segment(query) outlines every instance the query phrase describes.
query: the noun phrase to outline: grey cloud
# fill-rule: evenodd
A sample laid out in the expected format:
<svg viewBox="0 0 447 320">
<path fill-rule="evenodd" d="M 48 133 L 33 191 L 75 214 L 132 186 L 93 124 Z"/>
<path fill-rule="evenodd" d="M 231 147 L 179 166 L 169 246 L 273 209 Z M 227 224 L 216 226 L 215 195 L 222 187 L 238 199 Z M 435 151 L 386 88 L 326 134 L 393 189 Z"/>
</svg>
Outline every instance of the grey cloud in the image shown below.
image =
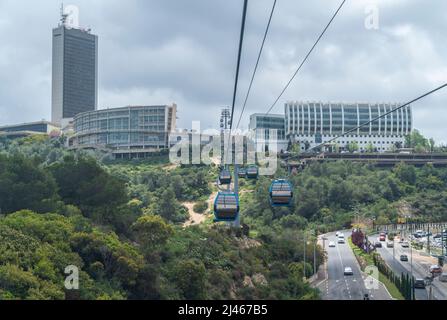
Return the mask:
<svg viewBox="0 0 447 320">
<path fill-rule="evenodd" d="M 91 27 L 100 38 L 100 107 L 107 107 L 138 103 L 143 104 L 178 102 L 181 127 L 191 127 L 191 120 L 201 120 L 205 128 L 218 126 L 217 118 L 221 107 L 231 103 L 242 2 L 234 0 L 129 0 L 72 0 L 80 7 L 81 25 Z M 446 80 L 447 64 L 446 60 L 445 23 L 447 16 L 447 2 L 440 0 L 423 1 L 415 0 L 349 0 L 318 47 L 273 112 L 281 113 L 286 100 L 358 101 L 406 101 Z M 51 29 L 57 25 L 60 1 L 0 0 L 0 83 L 0 124 L 49 118 L 51 102 Z M 340 2 L 335 0 L 300 1 L 291 0 L 279 0 L 278 4 L 243 124 L 247 128 L 249 113 L 264 112 L 277 96 Z M 273 0 L 250 0 L 237 109 L 237 117 L 248 84 Z M 425 133 L 445 142 L 444 132 L 446 92 L 441 92 L 414 105 L 415 125 Z M 380 10 L 380 30 L 368 30 L 364 29 L 365 6 L 375 2 Z"/>
</svg>

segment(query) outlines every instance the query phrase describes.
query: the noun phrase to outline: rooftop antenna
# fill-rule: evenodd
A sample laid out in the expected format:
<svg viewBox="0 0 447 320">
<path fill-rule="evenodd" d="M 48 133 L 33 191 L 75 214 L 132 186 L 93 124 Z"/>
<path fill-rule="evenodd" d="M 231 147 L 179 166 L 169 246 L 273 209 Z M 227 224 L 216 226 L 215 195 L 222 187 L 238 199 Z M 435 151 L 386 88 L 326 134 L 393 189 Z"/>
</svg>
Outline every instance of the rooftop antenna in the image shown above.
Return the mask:
<svg viewBox="0 0 447 320">
<path fill-rule="evenodd" d="M 69 15 L 65 13 L 64 12 L 64 5 L 62 2 L 61 7 L 61 21 L 60 19 L 62 26 L 66 27 L 64 26 L 66 26 L 67 19 Z"/>
</svg>

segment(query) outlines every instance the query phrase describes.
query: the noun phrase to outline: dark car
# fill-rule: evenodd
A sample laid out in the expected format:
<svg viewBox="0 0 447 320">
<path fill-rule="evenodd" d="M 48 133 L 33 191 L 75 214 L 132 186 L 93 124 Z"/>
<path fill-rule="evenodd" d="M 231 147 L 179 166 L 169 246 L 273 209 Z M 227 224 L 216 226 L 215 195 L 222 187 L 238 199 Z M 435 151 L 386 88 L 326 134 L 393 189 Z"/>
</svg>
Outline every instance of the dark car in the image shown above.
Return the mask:
<svg viewBox="0 0 447 320">
<path fill-rule="evenodd" d="M 381 242 L 377 242 L 374 244 L 375 248 L 382 248 L 382 243 Z"/>
<path fill-rule="evenodd" d="M 408 262 L 408 256 L 406 255 L 401 255 L 400 257 L 400 261 L 404 262 Z"/>
<path fill-rule="evenodd" d="M 426 285 L 425 280 L 423 279 L 416 279 L 414 283 L 414 288 L 421 289 L 425 289 Z"/>
</svg>

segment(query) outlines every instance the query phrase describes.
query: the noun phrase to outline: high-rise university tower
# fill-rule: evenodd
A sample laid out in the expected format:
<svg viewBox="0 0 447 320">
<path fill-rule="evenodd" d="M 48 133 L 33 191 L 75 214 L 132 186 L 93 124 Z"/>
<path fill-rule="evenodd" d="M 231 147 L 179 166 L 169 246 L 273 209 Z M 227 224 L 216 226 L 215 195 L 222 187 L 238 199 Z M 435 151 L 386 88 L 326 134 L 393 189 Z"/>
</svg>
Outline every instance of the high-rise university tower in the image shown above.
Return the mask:
<svg viewBox="0 0 447 320">
<path fill-rule="evenodd" d="M 63 125 L 75 116 L 80 113 L 97 109 L 98 67 L 98 36 L 91 34 L 90 29 L 83 29 L 78 26 L 77 19 L 77 7 L 70 7 L 71 13 L 62 7 L 61 18 L 61 22 L 57 28 L 53 29 L 52 84 L 52 122 Z"/>
</svg>

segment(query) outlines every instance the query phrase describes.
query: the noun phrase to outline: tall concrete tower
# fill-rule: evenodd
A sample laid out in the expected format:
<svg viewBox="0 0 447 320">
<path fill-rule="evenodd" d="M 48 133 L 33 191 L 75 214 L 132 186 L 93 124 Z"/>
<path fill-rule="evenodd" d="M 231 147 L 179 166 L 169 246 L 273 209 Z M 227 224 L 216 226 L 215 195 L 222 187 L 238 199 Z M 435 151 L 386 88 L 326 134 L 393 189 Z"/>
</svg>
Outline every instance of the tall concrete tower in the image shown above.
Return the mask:
<svg viewBox="0 0 447 320">
<path fill-rule="evenodd" d="M 78 9 L 74 6 L 64 7 L 62 4 L 61 13 L 61 20 L 57 28 L 53 29 L 52 78 L 52 122 L 63 126 L 67 123 L 76 115 L 80 113 L 97 109 L 98 93 L 98 36 L 91 34 L 91 29 L 83 29 L 79 27 L 78 20 Z"/>
</svg>

